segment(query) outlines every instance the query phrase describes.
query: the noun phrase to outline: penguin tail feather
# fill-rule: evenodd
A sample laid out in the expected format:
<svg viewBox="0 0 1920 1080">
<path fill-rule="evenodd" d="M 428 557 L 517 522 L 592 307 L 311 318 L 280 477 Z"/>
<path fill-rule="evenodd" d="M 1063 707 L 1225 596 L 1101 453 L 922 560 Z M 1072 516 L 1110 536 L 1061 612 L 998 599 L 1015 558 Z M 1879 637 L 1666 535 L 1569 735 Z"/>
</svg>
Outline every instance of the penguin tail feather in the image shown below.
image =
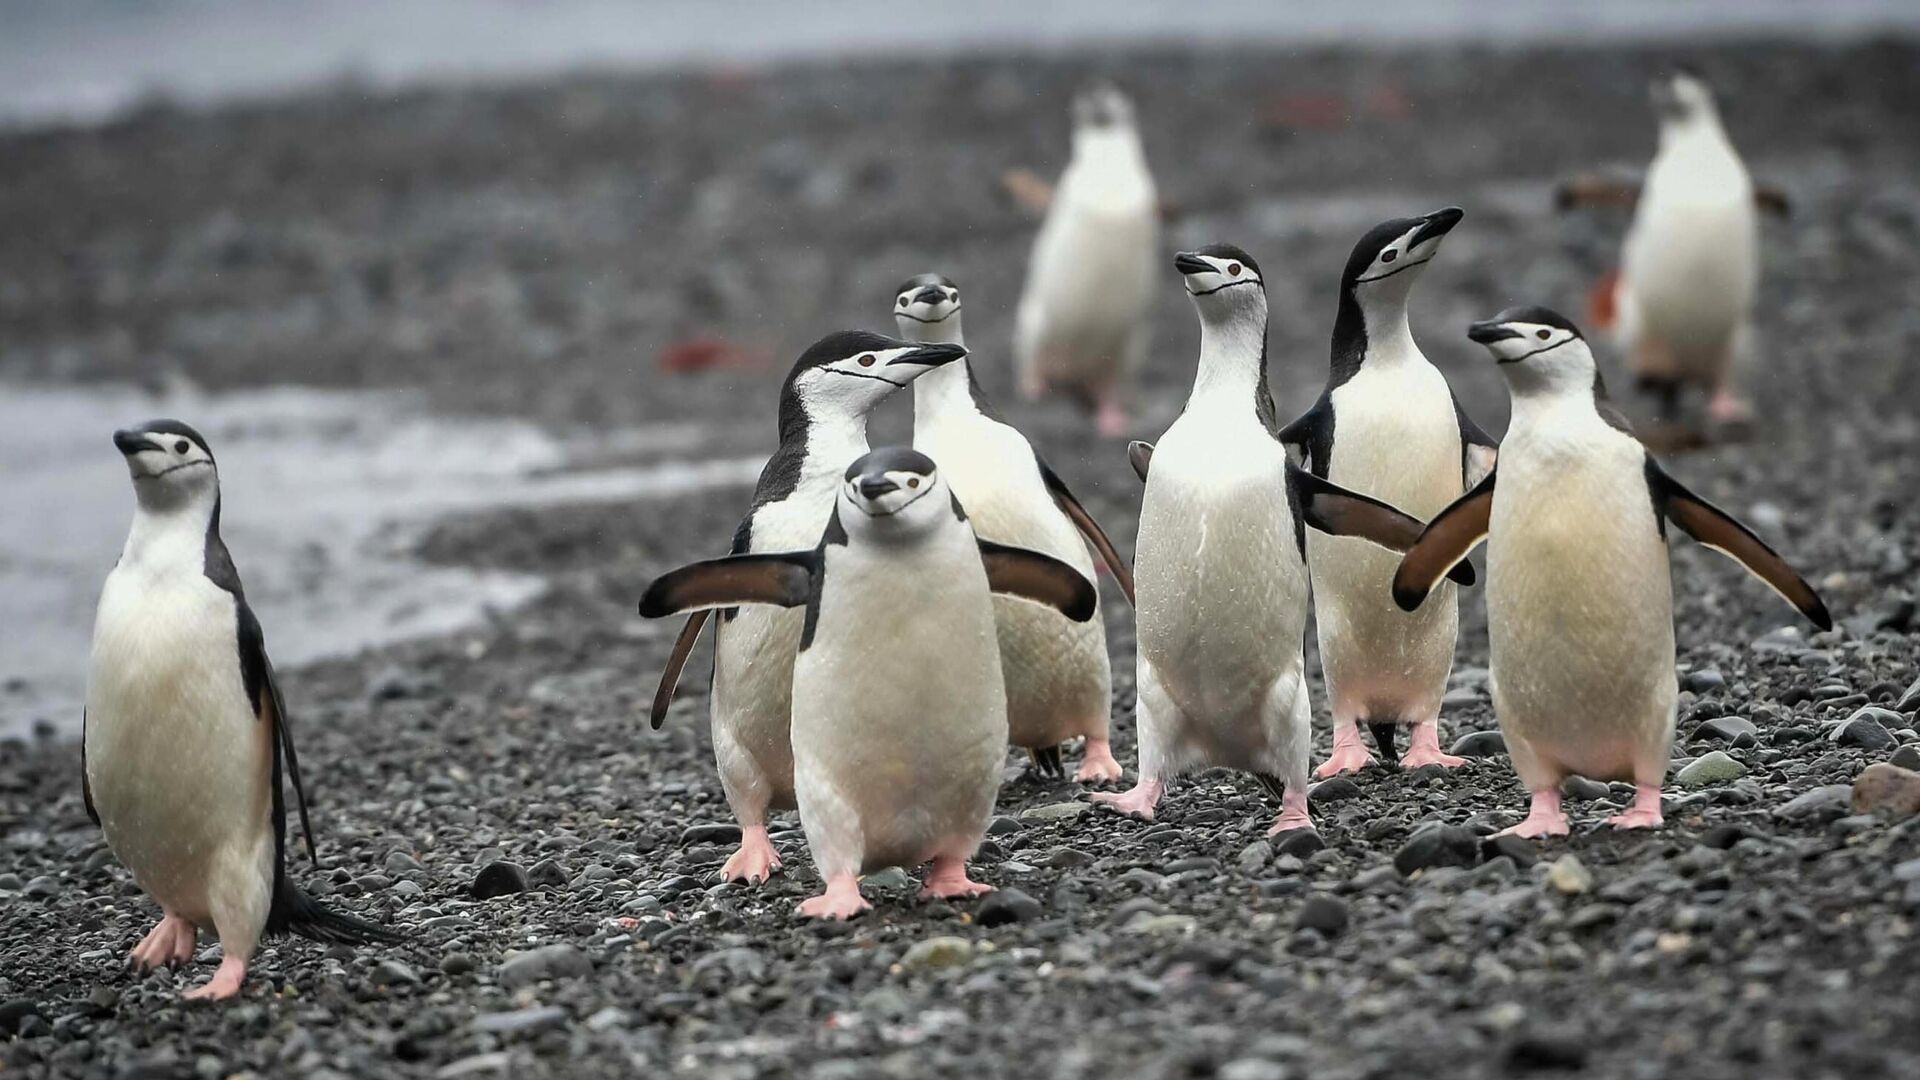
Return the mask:
<svg viewBox="0 0 1920 1080">
<path fill-rule="evenodd" d="M 1396 742 L 1399 723 L 1392 721 L 1375 721 L 1369 720 L 1366 725 L 1375 743 L 1382 761 L 1390 766 L 1397 766 L 1400 760 L 1399 751 Z"/>
<path fill-rule="evenodd" d="M 266 932 L 269 936 L 291 934 L 328 944 L 355 945 L 379 943 L 396 943 L 405 939 L 400 932 L 331 909 L 283 878 L 278 885 L 267 919 Z"/>
<path fill-rule="evenodd" d="M 1283 781 L 1279 777 L 1269 773 L 1254 773 L 1255 778 L 1268 795 L 1277 802 L 1283 801 L 1285 789 Z"/>
<path fill-rule="evenodd" d="M 1060 745 L 1030 749 L 1029 754 L 1037 770 L 1046 777 L 1058 779 L 1065 777 L 1065 765 Z"/>
</svg>

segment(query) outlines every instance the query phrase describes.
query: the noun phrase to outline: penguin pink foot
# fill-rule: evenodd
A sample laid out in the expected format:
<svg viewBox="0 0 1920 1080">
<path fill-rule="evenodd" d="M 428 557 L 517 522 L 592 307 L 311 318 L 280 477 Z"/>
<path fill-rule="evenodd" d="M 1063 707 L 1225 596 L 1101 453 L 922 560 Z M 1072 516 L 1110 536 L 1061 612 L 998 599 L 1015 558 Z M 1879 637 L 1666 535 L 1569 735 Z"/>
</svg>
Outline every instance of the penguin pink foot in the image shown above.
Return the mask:
<svg viewBox="0 0 1920 1080">
<path fill-rule="evenodd" d="M 1708 417 L 1717 424 L 1732 425 L 1742 425 L 1752 421 L 1753 413 L 1750 405 L 1728 388 L 1723 386 L 1715 391 L 1706 407 Z"/>
<path fill-rule="evenodd" d="M 994 890 L 994 886 L 970 880 L 967 876 L 964 860 L 943 856 L 934 859 L 918 896 L 923 899 L 936 898 L 962 898 L 978 896 Z"/>
<path fill-rule="evenodd" d="M 236 996 L 242 988 L 246 972 L 246 961 L 234 956 L 228 956 L 223 958 L 213 978 L 205 984 L 185 993 L 182 997 L 187 1000 L 225 1000 Z"/>
<path fill-rule="evenodd" d="M 1096 804 L 1103 805 L 1125 815 L 1148 821 L 1154 820 L 1154 811 L 1164 792 L 1164 781 L 1142 778 L 1132 789 L 1122 793 L 1093 793 L 1090 798 Z"/>
<path fill-rule="evenodd" d="M 1410 769 L 1428 765 L 1439 765 L 1451 768 L 1465 764 L 1465 758 L 1444 753 L 1439 748 L 1437 721 L 1427 721 L 1414 725 L 1411 731 L 1409 749 L 1401 758 L 1402 767 Z"/>
<path fill-rule="evenodd" d="M 1122 778 L 1122 768 L 1112 754 L 1110 740 L 1088 737 L 1085 742 L 1081 764 L 1074 777 L 1078 783 L 1117 781 Z"/>
<path fill-rule="evenodd" d="M 767 828 L 763 825 L 743 827 L 740 847 L 726 860 L 721 872 L 723 881 L 759 884 L 769 880 L 774 870 L 781 867 L 782 863 L 770 841 Z"/>
<path fill-rule="evenodd" d="M 1268 837 L 1300 829 L 1312 830 L 1313 826 L 1308 809 L 1308 800 L 1305 791 L 1289 788 L 1284 793 L 1282 799 L 1282 810 L 1267 832 Z"/>
<path fill-rule="evenodd" d="M 129 961 L 130 966 L 144 970 L 154 969 L 164 965 L 174 965 L 191 960 L 196 942 L 196 930 L 192 923 L 177 915 L 166 913 L 161 920 L 132 950 Z"/>
<path fill-rule="evenodd" d="M 1349 723 L 1337 723 L 1335 727 L 1333 751 L 1329 759 L 1315 770 L 1316 778 L 1325 779 L 1347 772 L 1358 771 L 1374 761 L 1373 757 L 1363 744 L 1357 724 Z"/>
<path fill-rule="evenodd" d="M 1607 824 L 1618 829 L 1649 829 L 1662 827 L 1664 821 L 1661 803 L 1661 792 L 1657 786 L 1640 785 L 1637 789 L 1633 805 L 1625 811 L 1607 819 Z"/>
<path fill-rule="evenodd" d="M 1523 821 L 1499 832 L 1496 836 L 1514 835 L 1526 838 L 1567 835 L 1570 830 L 1568 822 L 1561 808 L 1561 793 L 1557 787 L 1533 791 L 1529 813 Z"/>
<path fill-rule="evenodd" d="M 1096 419 L 1097 430 L 1103 437 L 1115 438 L 1126 435 L 1131 430 L 1131 420 L 1116 398 L 1109 394 L 1101 397 L 1097 406 Z"/>
<path fill-rule="evenodd" d="M 829 878 L 822 894 L 804 901 L 796 908 L 797 913 L 806 917 L 845 921 L 871 909 L 872 905 L 860 894 L 857 876 L 848 871 Z"/>
</svg>

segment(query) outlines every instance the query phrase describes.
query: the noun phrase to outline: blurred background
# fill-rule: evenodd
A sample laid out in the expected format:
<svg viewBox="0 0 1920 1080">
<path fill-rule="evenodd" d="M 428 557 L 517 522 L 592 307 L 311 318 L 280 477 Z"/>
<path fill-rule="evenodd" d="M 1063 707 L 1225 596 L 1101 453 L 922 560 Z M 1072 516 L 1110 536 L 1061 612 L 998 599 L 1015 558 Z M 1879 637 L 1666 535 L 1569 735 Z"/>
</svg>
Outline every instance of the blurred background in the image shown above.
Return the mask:
<svg viewBox="0 0 1920 1080">
<path fill-rule="evenodd" d="M 1489 429 L 1504 427 L 1505 393 L 1457 330 L 1518 299 L 1576 311 L 1617 258 L 1625 211 L 1555 215 L 1553 185 L 1577 169 L 1644 166 L 1654 144 L 1647 81 L 1679 61 L 1702 69 L 1753 172 L 1794 195 L 1795 219 L 1765 226 L 1761 357 L 1752 388 L 1768 440 L 1863 428 L 1913 446 L 1912 300 L 1920 5 L 1894 0 L 1558 3 L 1381 1 L 1344 5 L 988 2 L 947 5 L 470 0 L 266 2 L 254 0 L 0 0 L 0 627 L 0 734 L 75 731 L 92 603 L 124 536 L 132 499 L 108 433 L 153 414 L 200 425 L 221 458 L 228 537 L 282 666 L 501 618 L 571 574 L 613 611 L 658 564 L 721 551 L 770 447 L 778 379 L 808 341 L 843 326 L 890 330 L 893 285 L 932 270 L 960 282 L 980 379 L 1130 545 L 1134 483 L 1119 454 L 1070 403 L 1015 404 L 1007 343 L 1037 220 L 1005 193 L 1010 168 L 1053 178 L 1066 161 L 1072 92 L 1095 77 L 1116 80 L 1135 100 L 1149 164 L 1171 209 L 1164 250 L 1231 239 L 1261 259 L 1272 300 L 1275 393 L 1284 419 L 1306 407 L 1323 380 L 1338 271 L 1354 239 L 1376 220 L 1460 204 L 1468 216 L 1414 297 L 1414 331 Z M 1176 412 L 1193 369 L 1194 321 L 1170 269 L 1153 311 L 1154 347 L 1131 400 L 1139 436 L 1152 437 Z M 876 440 L 906 437 L 905 399 L 878 422 Z M 1765 459 L 1748 455 L 1726 466 L 1752 477 Z"/>
</svg>

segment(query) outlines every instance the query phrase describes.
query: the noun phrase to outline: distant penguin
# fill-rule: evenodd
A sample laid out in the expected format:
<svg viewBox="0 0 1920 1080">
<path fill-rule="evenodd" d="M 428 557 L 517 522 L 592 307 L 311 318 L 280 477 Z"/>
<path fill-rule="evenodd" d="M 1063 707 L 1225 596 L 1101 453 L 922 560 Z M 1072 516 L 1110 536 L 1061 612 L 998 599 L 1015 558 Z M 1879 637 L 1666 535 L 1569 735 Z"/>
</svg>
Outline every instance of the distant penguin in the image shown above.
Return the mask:
<svg viewBox="0 0 1920 1080">
<path fill-rule="evenodd" d="M 916 345 L 865 331 L 842 331 L 822 338 L 801 354 L 782 387 L 779 408 L 780 445 L 761 472 L 749 512 L 734 534 L 732 554 L 795 550 L 816 543 L 832 512 L 846 463 L 868 452 L 866 429 L 869 413 L 881 400 L 925 373 L 964 357 L 963 347 L 947 344 Z M 723 613 L 716 630 L 713 684 L 710 699 L 713 746 L 723 788 L 743 831 L 741 844 L 721 868 L 727 881 L 763 882 L 781 862 L 767 835 L 768 810 L 794 807 L 789 717 L 793 662 L 804 629 L 800 613 L 757 607 Z M 652 706 L 653 727 L 662 723 L 682 669 L 709 614 L 704 608 L 689 619 L 672 649 Z"/>
<path fill-rule="evenodd" d="M 966 508 L 975 531 L 985 539 L 1040 551 L 1066 562 L 1091 579 L 1095 572 L 1089 544 L 1097 551 L 1131 603 L 1132 572 L 1099 525 L 1017 429 L 1004 421 L 982 395 L 969 358 L 933 371 L 915 382 L 914 447 L 943 464 L 943 477 Z M 1006 679 L 1011 743 L 1029 750 L 1045 772 L 1062 775 L 1060 744 L 1084 735 L 1085 749 L 1076 781 L 1118 780 L 1122 772 L 1110 748 L 1111 673 L 1103 619 L 1077 621 L 1016 598 L 994 600 L 1002 666 Z M 928 274 L 909 279 L 895 293 L 894 310 L 902 339 L 963 345 L 959 289 L 947 278 Z"/>
<path fill-rule="evenodd" d="M 1071 160 L 1061 178 L 1035 243 L 1015 326 L 1014 351 L 1022 394 L 1030 400 L 1050 391 L 1074 396 L 1096 411 L 1099 431 L 1109 436 L 1122 434 L 1130 423 L 1121 401 L 1121 386 L 1142 361 L 1149 344 L 1149 319 L 1158 240 L 1158 201 L 1129 100 L 1116 88 L 1102 83 L 1083 92 L 1075 99 Z"/>
<path fill-rule="evenodd" d="M 650 617 L 738 603 L 796 609 L 803 626 L 792 683 L 794 779 L 802 824 L 826 890 L 798 907 L 801 915 L 845 920 L 871 907 L 859 892 L 858 875 L 891 866 L 913 867 L 931 861 L 922 897 L 971 897 L 992 888 L 968 879 L 965 865 L 979 846 L 994 805 L 1008 732 L 992 591 L 1046 604 L 1073 620 L 1086 621 L 1096 611 L 1094 584 L 1073 567 L 1049 556 L 976 539 L 963 509 L 926 455 L 906 448 L 885 448 L 863 456 L 848 467 L 830 521 L 813 549 L 728 557 L 675 570 L 651 584 L 639 610 Z"/>
<path fill-rule="evenodd" d="M 221 504 L 217 468 L 208 444 L 193 428 L 174 420 L 155 420 L 112 437 L 130 470 L 137 503 L 129 538 L 102 591 L 95 624 L 83 722 L 82 761 L 84 803 L 115 855 L 163 909 L 163 918 L 132 951 L 133 966 L 147 968 L 192 961 L 199 927 L 216 932 L 223 956 L 213 979 L 184 996 L 196 999 L 226 999 L 240 992 L 251 956 L 261 938 L 290 933 L 338 945 L 398 940 L 393 932 L 326 908 L 294 885 L 287 874 L 286 810 L 282 785 L 283 768 L 291 782 L 311 857 L 313 836 L 285 707 L 260 629 L 219 531 Z"/>
<path fill-rule="evenodd" d="M 1312 474 L 1385 501 L 1424 521 L 1448 505 L 1491 467 L 1496 443 L 1466 415 L 1444 376 L 1423 356 L 1408 327 L 1407 302 L 1411 288 L 1464 213 L 1448 207 L 1425 216 L 1387 221 L 1369 230 L 1356 244 L 1342 274 L 1327 387 L 1312 408 L 1281 431 L 1281 442 L 1298 448 Z M 1435 598 L 1412 615 L 1398 610 L 1386 589 L 1399 562 L 1397 555 L 1360 540 L 1315 534 L 1307 538 L 1320 653 L 1334 722 L 1334 753 L 1316 772 L 1323 777 L 1361 768 L 1372 760 L 1357 727 L 1368 723 L 1385 758 L 1408 766 L 1461 764 L 1463 760 L 1440 751 L 1437 718 L 1454 655 L 1458 618 L 1455 588 L 1443 584 Z M 1410 746 L 1402 759 L 1393 745 L 1398 726 L 1411 726 Z"/>
<path fill-rule="evenodd" d="M 1259 268 L 1248 254 L 1228 244 L 1175 256 L 1202 325 L 1197 376 L 1185 409 L 1155 448 L 1136 443 L 1129 453 L 1146 482 L 1136 552 L 1138 783 L 1125 794 L 1095 794 L 1096 801 L 1150 820 L 1169 780 L 1191 770 L 1218 765 L 1254 773 L 1283 806 L 1270 833 L 1311 827 L 1306 799 L 1310 708 L 1302 657 L 1309 589 L 1304 530 L 1308 526 L 1340 535 L 1363 535 L 1402 551 L 1420 534 L 1420 523 L 1386 504 L 1341 488 L 1290 463 L 1274 429 L 1274 407 L 1266 382 L 1267 301 Z"/>
<path fill-rule="evenodd" d="M 1609 402 L 1587 344 L 1572 323 L 1546 308 L 1515 308 L 1471 327 L 1469 337 L 1490 350 L 1512 389 L 1512 418 L 1495 471 L 1431 521 L 1394 576 L 1393 596 L 1403 609 L 1416 609 L 1438 579 L 1484 538 L 1489 542 L 1487 595 L 1493 703 L 1515 770 L 1532 795 L 1530 813 L 1506 832 L 1526 836 L 1566 834 L 1560 786 L 1568 775 L 1636 783 L 1633 807 L 1608 821 L 1619 828 L 1657 827 L 1663 822 L 1660 795 L 1674 729 L 1677 694 L 1667 523 L 1738 560 L 1823 630 L 1833 625 L 1827 609 L 1811 587 L 1750 530 L 1682 486 L 1661 468 Z"/>
</svg>

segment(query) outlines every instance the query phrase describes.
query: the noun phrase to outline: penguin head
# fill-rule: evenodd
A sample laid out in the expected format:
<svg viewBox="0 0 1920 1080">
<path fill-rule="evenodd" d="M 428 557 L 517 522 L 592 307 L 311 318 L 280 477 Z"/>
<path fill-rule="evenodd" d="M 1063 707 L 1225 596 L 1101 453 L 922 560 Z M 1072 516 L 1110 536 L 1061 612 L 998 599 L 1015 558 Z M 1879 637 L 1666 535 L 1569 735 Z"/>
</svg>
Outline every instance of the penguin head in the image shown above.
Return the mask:
<svg viewBox="0 0 1920 1080">
<path fill-rule="evenodd" d="M 931 458 L 908 447 L 893 446 L 873 450 L 853 461 L 845 472 L 839 497 L 841 525 L 852 535 L 895 539 L 924 533 L 955 512 L 956 505 Z"/>
<path fill-rule="evenodd" d="M 1515 394 L 1559 392 L 1565 390 L 1590 391 L 1595 379 L 1596 366 L 1592 353 L 1579 329 L 1562 315 L 1544 307 L 1526 306 L 1507 309 L 1490 319 L 1470 324 L 1467 337 L 1489 349 Z"/>
<path fill-rule="evenodd" d="M 806 349 L 789 374 L 782 392 L 781 419 L 783 433 L 789 424 L 828 417 L 862 418 L 880 401 L 928 371 L 966 356 L 966 348 L 951 344 L 916 344 L 856 329 L 829 334 Z"/>
<path fill-rule="evenodd" d="M 1356 244 L 1343 271 L 1342 288 L 1353 293 L 1363 304 L 1374 299 L 1403 299 L 1426 263 L 1436 257 L 1443 239 L 1465 215 L 1458 207 L 1447 207 L 1419 217 L 1393 219 L 1374 226 Z"/>
<path fill-rule="evenodd" d="M 1185 288 L 1204 321 L 1224 320 L 1248 313 L 1265 314 L 1264 284 L 1258 264 L 1243 250 L 1231 244 L 1214 244 L 1194 251 L 1177 253 L 1173 265 L 1182 274 Z"/>
<path fill-rule="evenodd" d="M 913 341 L 952 340 L 959 331 L 960 294 L 954 283 L 942 275 L 927 273 L 910 278 L 898 287 L 894 304 L 894 314 L 902 336 Z"/>
<path fill-rule="evenodd" d="M 215 460 L 206 441 L 194 428 L 178 420 L 158 419 L 114 432 L 113 443 L 126 460 L 141 506 L 159 509 L 217 498 L 218 482 Z"/>
<path fill-rule="evenodd" d="M 1134 126 L 1134 112 L 1131 100 L 1114 84 L 1103 79 L 1090 84 L 1077 93 L 1073 101 L 1072 114 L 1076 132 L 1112 130 L 1117 129 L 1131 130 Z"/>
<path fill-rule="evenodd" d="M 1682 67 L 1656 78 L 1651 84 L 1650 95 L 1657 115 L 1664 128 L 1683 128 L 1702 121 L 1717 118 L 1717 112 L 1711 90 L 1701 76 L 1691 69 Z"/>
</svg>

